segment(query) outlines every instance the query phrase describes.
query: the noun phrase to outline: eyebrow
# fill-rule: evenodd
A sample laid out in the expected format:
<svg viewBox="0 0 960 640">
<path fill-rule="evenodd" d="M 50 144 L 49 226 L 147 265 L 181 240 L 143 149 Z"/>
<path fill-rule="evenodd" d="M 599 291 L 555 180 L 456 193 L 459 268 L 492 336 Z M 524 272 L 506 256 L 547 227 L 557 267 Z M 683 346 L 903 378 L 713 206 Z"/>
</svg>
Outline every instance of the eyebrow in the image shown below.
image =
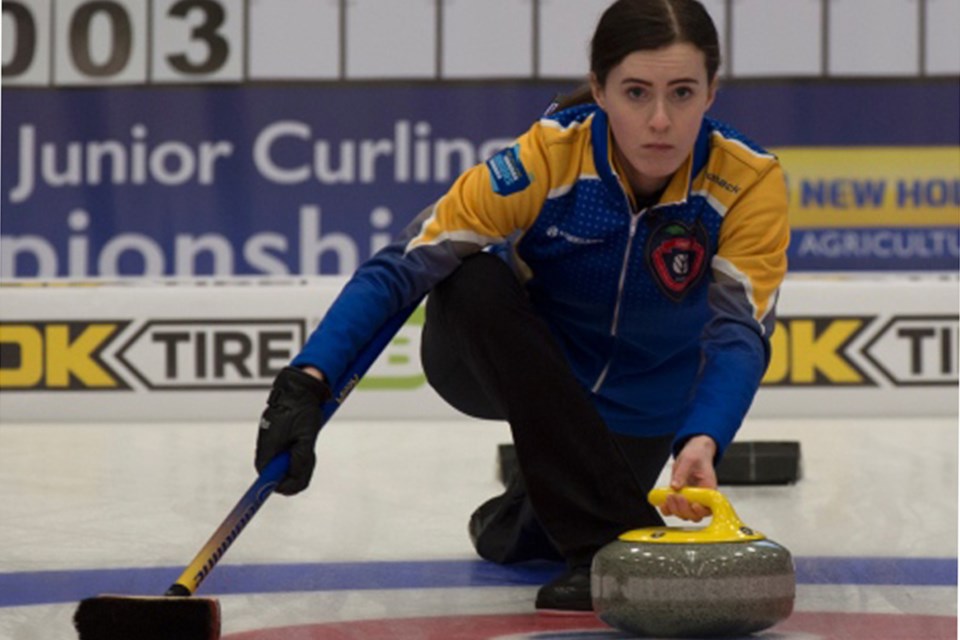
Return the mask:
<svg viewBox="0 0 960 640">
<path fill-rule="evenodd" d="M 669 86 L 680 84 L 699 84 L 698 80 L 694 78 L 679 78 L 670 81 L 666 84 Z M 651 86 L 654 84 L 650 81 L 639 78 L 627 77 L 622 80 L 620 84 L 636 83 Z"/>
</svg>

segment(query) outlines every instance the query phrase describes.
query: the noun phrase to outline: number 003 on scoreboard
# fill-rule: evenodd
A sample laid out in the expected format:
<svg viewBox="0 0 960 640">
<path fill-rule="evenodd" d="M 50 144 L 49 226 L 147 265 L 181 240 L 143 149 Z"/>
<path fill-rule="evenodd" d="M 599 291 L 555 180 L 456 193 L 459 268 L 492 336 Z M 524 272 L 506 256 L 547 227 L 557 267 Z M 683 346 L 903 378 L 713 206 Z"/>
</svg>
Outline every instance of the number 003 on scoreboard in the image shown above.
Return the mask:
<svg viewBox="0 0 960 640">
<path fill-rule="evenodd" d="M 78 86 L 156 83 L 233 82 L 243 80 L 246 56 L 245 0 L 154 0 L 149 3 L 139 0 L 3 0 L 3 84 L 16 86 L 69 85 Z"/>
</svg>

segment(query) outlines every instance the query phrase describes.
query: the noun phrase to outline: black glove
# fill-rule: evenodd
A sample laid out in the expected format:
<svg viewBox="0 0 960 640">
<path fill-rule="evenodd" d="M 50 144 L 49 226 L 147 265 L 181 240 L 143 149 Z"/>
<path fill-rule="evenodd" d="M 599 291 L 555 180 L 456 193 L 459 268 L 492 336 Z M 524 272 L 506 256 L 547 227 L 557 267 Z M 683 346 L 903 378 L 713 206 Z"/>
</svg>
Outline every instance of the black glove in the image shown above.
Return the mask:
<svg viewBox="0 0 960 640">
<path fill-rule="evenodd" d="M 260 421 L 256 449 L 255 465 L 258 473 L 276 456 L 288 449 L 291 453 L 291 461 L 288 474 L 275 490 L 280 494 L 293 495 L 307 489 L 316 463 L 315 445 L 318 434 L 322 426 L 322 405 L 333 396 L 329 386 L 324 382 L 297 368 L 285 367 L 276 378 Z"/>
</svg>

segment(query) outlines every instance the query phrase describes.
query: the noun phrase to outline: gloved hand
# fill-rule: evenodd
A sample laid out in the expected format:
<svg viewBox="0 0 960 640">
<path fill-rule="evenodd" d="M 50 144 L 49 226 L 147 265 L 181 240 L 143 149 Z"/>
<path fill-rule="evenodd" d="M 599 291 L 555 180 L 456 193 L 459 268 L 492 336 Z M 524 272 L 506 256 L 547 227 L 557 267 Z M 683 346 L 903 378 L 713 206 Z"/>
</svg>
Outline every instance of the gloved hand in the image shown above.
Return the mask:
<svg viewBox="0 0 960 640">
<path fill-rule="evenodd" d="M 318 434 L 322 426 L 322 405 L 333 396 L 330 389 L 326 383 L 297 368 L 285 367 L 276 377 L 264 411 L 260 420 L 256 449 L 255 465 L 258 473 L 277 455 L 287 450 L 291 451 L 291 462 L 288 474 L 275 490 L 280 494 L 293 495 L 307 489 L 316 463 L 315 445 Z"/>
</svg>

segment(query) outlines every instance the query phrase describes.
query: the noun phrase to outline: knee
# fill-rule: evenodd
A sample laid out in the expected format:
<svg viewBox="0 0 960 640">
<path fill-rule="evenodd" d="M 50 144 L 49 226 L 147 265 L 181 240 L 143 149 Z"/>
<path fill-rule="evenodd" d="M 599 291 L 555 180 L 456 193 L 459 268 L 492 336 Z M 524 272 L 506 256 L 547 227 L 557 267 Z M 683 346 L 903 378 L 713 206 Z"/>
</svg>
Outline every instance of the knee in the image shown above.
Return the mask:
<svg viewBox="0 0 960 640">
<path fill-rule="evenodd" d="M 523 297 L 522 288 L 510 268 L 498 257 L 485 253 L 479 253 L 464 260 L 460 266 L 446 279 L 437 286 L 431 295 L 432 304 L 437 304 L 448 318 L 459 318 L 482 322 L 492 314 L 496 316 L 503 307 L 518 296 Z"/>
</svg>

